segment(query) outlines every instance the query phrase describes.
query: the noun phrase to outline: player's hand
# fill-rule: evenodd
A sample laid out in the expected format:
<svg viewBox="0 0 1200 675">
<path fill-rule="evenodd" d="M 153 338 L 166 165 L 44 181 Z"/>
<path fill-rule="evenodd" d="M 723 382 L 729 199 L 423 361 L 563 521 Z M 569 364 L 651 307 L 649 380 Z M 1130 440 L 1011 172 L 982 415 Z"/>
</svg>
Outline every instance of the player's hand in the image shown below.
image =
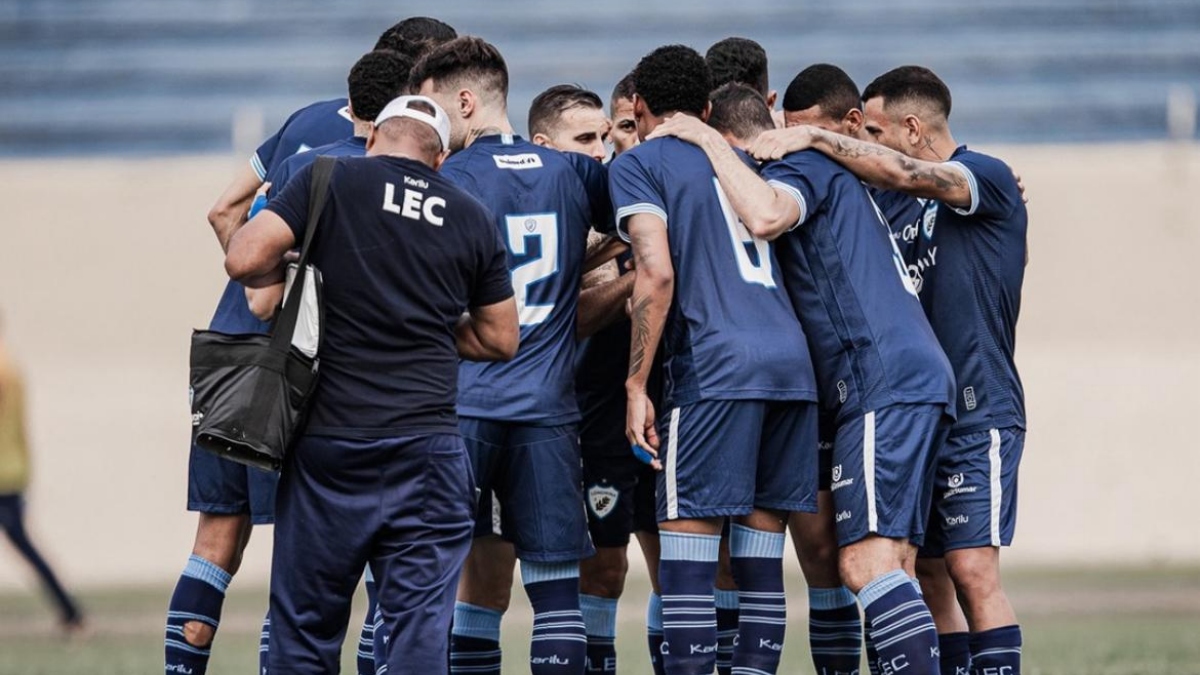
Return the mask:
<svg viewBox="0 0 1200 675">
<path fill-rule="evenodd" d="M 245 288 L 245 294 L 249 308 L 256 317 L 263 321 L 269 321 L 273 318 L 282 303 L 285 283 L 279 283 L 259 288 Z"/>
<path fill-rule="evenodd" d="M 646 140 L 671 136 L 695 145 L 700 145 L 709 134 L 720 134 L 698 118 L 687 114 L 675 113 L 667 118 L 647 136 Z"/>
<path fill-rule="evenodd" d="M 748 152 L 756 159 L 762 161 L 777 160 L 788 154 L 811 147 L 812 141 L 812 128 L 806 125 L 794 127 L 764 131 L 749 145 Z"/>
<path fill-rule="evenodd" d="M 662 470 L 662 465 L 658 457 L 658 452 L 660 443 L 656 428 L 655 411 L 653 404 L 644 389 L 628 392 L 627 415 L 627 438 L 632 446 L 640 447 L 653 457 L 650 465 L 656 470 Z"/>
</svg>

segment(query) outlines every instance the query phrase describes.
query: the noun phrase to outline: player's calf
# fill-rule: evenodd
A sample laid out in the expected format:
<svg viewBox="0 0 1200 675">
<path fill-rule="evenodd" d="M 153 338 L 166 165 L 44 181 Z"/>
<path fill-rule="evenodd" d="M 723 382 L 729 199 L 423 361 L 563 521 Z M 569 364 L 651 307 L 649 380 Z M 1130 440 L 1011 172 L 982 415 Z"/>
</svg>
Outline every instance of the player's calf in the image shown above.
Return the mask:
<svg viewBox="0 0 1200 675">
<path fill-rule="evenodd" d="M 580 608 L 583 616 L 587 641 L 586 671 L 587 675 L 608 675 L 616 672 L 616 654 L 615 643 L 617 602 L 623 591 L 628 565 L 626 547 L 597 546 L 595 555 L 580 562 Z"/>
<path fill-rule="evenodd" d="M 733 668 L 735 672 L 774 673 L 778 669 L 786 626 L 786 603 L 783 586 L 782 559 L 785 543 L 785 516 L 757 510 L 750 517 L 738 519 L 738 524 L 733 525 L 730 538 L 731 565 L 738 587 L 739 613 L 738 641 L 734 649 Z"/>
<path fill-rule="evenodd" d="M 943 558 L 921 558 L 916 563 L 916 570 L 925 601 L 931 612 L 937 629 L 940 658 L 941 675 L 970 675 L 970 653 L 967 621 L 958 603 L 956 590 Z"/>
</svg>

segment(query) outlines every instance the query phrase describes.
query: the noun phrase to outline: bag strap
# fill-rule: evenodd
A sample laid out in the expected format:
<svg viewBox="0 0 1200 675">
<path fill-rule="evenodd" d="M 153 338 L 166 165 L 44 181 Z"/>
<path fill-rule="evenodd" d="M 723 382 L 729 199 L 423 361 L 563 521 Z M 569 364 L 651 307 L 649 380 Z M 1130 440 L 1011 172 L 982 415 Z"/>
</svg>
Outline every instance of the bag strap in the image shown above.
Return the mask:
<svg viewBox="0 0 1200 675">
<path fill-rule="evenodd" d="M 303 298 L 303 291 L 305 287 L 308 263 L 316 230 L 327 199 L 331 174 L 336 161 L 335 157 L 325 156 L 318 156 L 314 162 L 310 185 L 308 217 L 297 270 L 292 285 L 292 289 L 285 301 L 272 333 L 271 350 L 285 352 L 289 351 Z"/>
</svg>

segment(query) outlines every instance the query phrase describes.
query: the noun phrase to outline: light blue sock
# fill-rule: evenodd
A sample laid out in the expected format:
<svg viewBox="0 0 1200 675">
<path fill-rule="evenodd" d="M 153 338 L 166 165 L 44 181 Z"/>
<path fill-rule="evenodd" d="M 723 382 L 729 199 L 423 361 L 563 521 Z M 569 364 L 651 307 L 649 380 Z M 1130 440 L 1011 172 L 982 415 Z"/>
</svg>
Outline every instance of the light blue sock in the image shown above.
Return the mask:
<svg viewBox="0 0 1200 675">
<path fill-rule="evenodd" d="M 616 655 L 615 642 L 617 622 L 617 600 L 582 594 L 580 598 L 580 606 L 583 618 L 587 640 L 586 674 L 591 675 L 612 675 L 616 673 Z"/>
<path fill-rule="evenodd" d="M 502 613 L 497 611 L 458 601 L 455 605 L 451 639 L 450 662 L 450 672 L 454 675 L 499 675 L 501 670 L 500 630 Z"/>
<path fill-rule="evenodd" d="M 717 631 L 713 587 L 718 562 L 720 535 L 707 535 L 660 532 L 661 551 L 659 575 L 663 607 L 664 650 L 664 666 L 667 673 L 711 673 L 715 669 L 717 652 Z"/>
<path fill-rule="evenodd" d="M 553 675 L 582 672 L 585 666 L 588 642 L 580 604 L 578 563 L 541 563 L 521 561 L 522 581 L 534 612 L 533 631 L 530 655 L 531 675 Z"/>
</svg>

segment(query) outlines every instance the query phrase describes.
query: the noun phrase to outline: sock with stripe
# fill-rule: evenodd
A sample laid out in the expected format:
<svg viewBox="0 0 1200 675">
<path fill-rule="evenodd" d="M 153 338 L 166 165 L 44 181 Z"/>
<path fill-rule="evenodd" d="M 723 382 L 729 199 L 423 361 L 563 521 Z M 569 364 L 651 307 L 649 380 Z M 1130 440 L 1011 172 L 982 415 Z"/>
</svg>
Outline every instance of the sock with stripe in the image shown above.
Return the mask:
<svg viewBox="0 0 1200 675">
<path fill-rule="evenodd" d="M 714 601 L 716 614 L 717 632 L 717 649 L 716 670 L 718 675 L 730 675 L 732 670 L 734 647 L 738 637 L 739 619 L 738 590 L 714 589 Z"/>
<path fill-rule="evenodd" d="M 870 621 L 870 634 L 878 655 L 877 661 L 883 673 L 910 669 L 914 673 L 939 673 L 937 635 L 931 614 L 908 576 L 901 570 L 895 570 L 877 577 L 864 586 L 858 596 L 864 612 Z"/>
<path fill-rule="evenodd" d="M 522 580 L 534 614 L 530 661 L 532 675 L 554 675 L 572 673 L 584 674 L 588 642 L 580 606 L 579 579 L 579 567 L 577 562 L 559 563 L 542 563 L 521 561 Z"/>
<path fill-rule="evenodd" d="M 809 633 L 811 653 L 817 675 L 850 675 L 860 668 L 862 652 L 863 629 L 856 598 L 845 586 L 836 588 L 809 588 Z"/>
<path fill-rule="evenodd" d="M 940 675 L 970 675 L 971 667 L 970 634 L 965 632 L 957 632 L 953 633 L 939 633 L 938 638 L 940 657 Z"/>
<path fill-rule="evenodd" d="M 616 653 L 615 644 L 617 600 L 582 594 L 580 598 L 580 607 L 584 623 L 587 642 L 586 671 L 587 675 L 616 675 Z"/>
<path fill-rule="evenodd" d="M 647 630 L 647 639 L 650 659 L 653 675 L 665 675 L 662 656 L 662 650 L 664 642 L 662 604 L 662 600 L 660 595 L 652 591 L 648 599 L 646 620 Z"/>
<path fill-rule="evenodd" d="M 871 637 L 871 626 L 869 618 L 864 614 L 863 621 L 864 649 L 867 659 L 869 675 L 881 675 L 879 667 L 878 654 L 874 647 L 874 643 Z"/>
<path fill-rule="evenodd" d="M 664 653 L 664 672 L 668 675 L 710 675 L 716 667 L 717 635 L 713 588 L 718 561 L 720 536 L 660 531 L 661 552 L 659 576 L 663 607 Z"/>
<path fill-rule="evenodd" d="M 265 616 L 261 627 L 259 651 L 259 671 L 260 675 L 265 675 L 268 671 L 270 636 L 270 615 L 269 610 Z"/>
<path fill-rule="evenodd" d="M 196 622 L 212 627 L 214 634 L 218 627 L 226 591 L 231 578 L 230 574 L 215 564 L 196 555 L 191 555 L 173 593 L 168 610 L 165 634 L 165 673 L 186 673 L 190 675 L 204 675 L 207 670 L 211 644 L 197 645 L 190 644 L 185 637 L 185 624 Z"/>
<path fill-rule="evenodd" d="M 1021 675 L 1021 655 L 1022 639 L 1020 627 L 1016 624 L 971 634 L 969 639 L 970 649 L 971 675 Z"/>
<path fill-rule="evenodd" d="M 786 603 L 783 583 L 782 560 L 785 543 L 785 534 L 764 531 L 734 524 L 731 531 L 730 546 L 732 572 L 738 585 L 739 605 L 739 622 L 738 639 L 734 652 L 732 672 L 738 675 L 766 675 L 777 673 L 782 652 L 786 626 Z"/>
<path fill-rule="evenodd" d="M 500 631 L 502 612 L 460 602 L 456 602 L 454 611 L 450 653 L 450 674 L 455 675 L 500 675 L 501 667 Z"/>
<path fill-rule="evenodd" d="M 377 619 L 376 612 L 376 605 L 377 597 L 376 586 L 372 571 L 368 565 L 364 573 L 364 580 L 368 601 L 367 608 L 360 634 L 356 657 L 357 675 L 375 675 L 375 661 L 374 656 L 375 650 L 374 639 Z"/>
</svg>

